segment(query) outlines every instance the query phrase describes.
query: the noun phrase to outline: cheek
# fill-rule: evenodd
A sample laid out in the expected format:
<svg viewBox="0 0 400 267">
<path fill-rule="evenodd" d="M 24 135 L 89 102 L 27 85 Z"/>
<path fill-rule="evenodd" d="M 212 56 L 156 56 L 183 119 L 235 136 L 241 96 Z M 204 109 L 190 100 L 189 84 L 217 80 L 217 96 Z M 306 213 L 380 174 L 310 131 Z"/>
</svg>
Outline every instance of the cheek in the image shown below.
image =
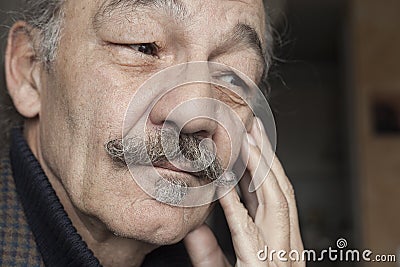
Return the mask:
<svg viewBox="0 0 400 267">
<path fill-rule="evenodd" d="M 243 139 L 245 132 L 249 132 L 254 118 L 252 110 L 246 105 L 241 97 L 235 94 L 230 91 L 217 89 L 215 92 L 215 97 L 220 101 L 227 105 L 228 109 L 223 108 L 219 113 L 220 115 L 218 118 L 219 125 L 213 137 L 213 139 L 216 144 L 218 151 L 218 156 L 225 168 L 230 167 L 235 163 L 239 155 Z"/>
<path fill-rule="evenodd" d="M 53 116 L 54 121 L 64 124 L 70 131 L 72 135 L 83 135 L 83 137 L 90 136 L 90 138 L 100 137 L 102 141 L 106 141 L 110 136 L 120 136 L 125 113 L 132 95 L 140 85 L 139 79 L 134 79 L 137 75 L 131 75 L 111 67 L 99 66 L 94 65 L 90 67 L 82 65 L 78 70 L 67 72 L 68 76 L 64 76 L 64 73 L 57 77 L 59 93 L 51 93 L 46 101 L 51 103 L 48 107 L 46 113 L 54 113 L 53 110 L 57 111 Z"/>
</svg>

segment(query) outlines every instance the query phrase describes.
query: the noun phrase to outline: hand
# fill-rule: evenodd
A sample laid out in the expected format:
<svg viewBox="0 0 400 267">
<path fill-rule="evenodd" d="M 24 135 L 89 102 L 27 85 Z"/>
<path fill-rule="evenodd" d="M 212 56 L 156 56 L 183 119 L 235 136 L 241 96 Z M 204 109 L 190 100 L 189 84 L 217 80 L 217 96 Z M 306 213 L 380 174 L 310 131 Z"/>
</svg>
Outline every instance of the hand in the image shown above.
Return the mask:
<svg viewBox="0 0 400 267">
<path fill-rule="evenodd" d="M 291 261 L 288 254 L 293 250 L 298 251 L 301 255 L 303 248 L 299 227 L 297 211 L 293 188 L 288 179 L 279 160 L 275 157 L 270 171 L 268 173 L 270 163 L 274 155 L 266 133 L 260 120 L 256 119 L 249 134 L 250 144 L 245 137 L 242 147 L 242 156 L 247 163 L 247 171 L 240 183 L 241 192 L 246 205 L 242 204 L 235 188 L 219 200 L 225 214 L 232 237 L 234 249 L 237 257 L 236 266 L 288 266 L 301 267 L 305 266 L 305 262 Z M 212 232 L 207 226 L 203 225 L 186 236 L 184 242 L 194 267 L 222 267 L 230 265 L 218 244 L 216 239 Z M 289 261 L 280 261 L 276 252 L 272 262 L 269 257 L 266 261 L 260 261 L 256 252 L 268 247 L 269 252 L 283 250 L 287 253 L 284 257 Z M 254 194 L 249 192 L 248 187 L 251 178 L 256 181 L 263 181 Z"/>
</svg>

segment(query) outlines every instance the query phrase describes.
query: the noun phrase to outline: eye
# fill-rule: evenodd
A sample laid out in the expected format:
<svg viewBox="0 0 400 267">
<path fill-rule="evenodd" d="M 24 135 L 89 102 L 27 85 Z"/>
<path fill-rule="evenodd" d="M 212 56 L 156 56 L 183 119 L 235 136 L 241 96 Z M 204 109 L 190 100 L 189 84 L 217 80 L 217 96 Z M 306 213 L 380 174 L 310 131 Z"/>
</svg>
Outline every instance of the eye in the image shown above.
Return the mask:
<svg viewBox="0 0 400 267">
<path fill-rule="evenodd" d="M 228 72 L 220 74 L 217 78 L 216 76 L 217 79 L 226 83 L 232 84 L 232 85 L 243 88 L 244 89 L 248 88 L 247 84 L 237 75 L 233 72 Z"/>
<path fill-rule="evenodd" d="M 141 53 L 152 56 L 157 56 L 159 51 L 159 47 L 154 43 L 144 43 L 140 44 L 135 44 L 129 45 L 129 47 Z"/>
</svg>

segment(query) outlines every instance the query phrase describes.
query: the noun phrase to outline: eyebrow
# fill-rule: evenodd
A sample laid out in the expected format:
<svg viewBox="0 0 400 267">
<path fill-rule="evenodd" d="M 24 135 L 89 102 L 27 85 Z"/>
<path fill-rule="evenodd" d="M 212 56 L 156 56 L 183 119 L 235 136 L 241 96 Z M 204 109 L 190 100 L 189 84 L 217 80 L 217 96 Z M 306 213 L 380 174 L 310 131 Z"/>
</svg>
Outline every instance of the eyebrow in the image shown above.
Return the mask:
<svg viewBox="0 0 400 267">
<path fill-rule="evenodd" d="M 256 52 L 257 55 L 260 59 L 265 65 L 267 63 L 264 49 L 262 44 L 261 39 L 255 28 L 245 23 L 237 23 L 231 32 L 224 36 L 221 44 L 214 50 L 210 56 L 212 58 L 227 51 L 236 47 L 244 46 Z"/>
<path fill-rule="evenodd" d="M 179 0 L 105 0 L 96 14 L 94 18 L 94 24 L 98 26 L 102 23 L 102 18 L 107 14 L 119 9 L 124 10 L 127 8 L 135 9 L 140 8 L 153 8 L 175 18 L 177 20 L 184 20 L 189 18 L 189 13 L 183 3 Z M 255 28 L 245 23 L 237 23 L 231 32 L 225 36 L 224 35 L 220 45 L 214 50 L 210 56 L 212 58 L 224 53 L 239 46 L 243 46 L 254 51 L 260 59 L 263 64 L 264 70 L 267 68 L 268 62 L 266 55 L 267 51 L 263 48 L 263 44 L 259 35 Z"/>
</svg>

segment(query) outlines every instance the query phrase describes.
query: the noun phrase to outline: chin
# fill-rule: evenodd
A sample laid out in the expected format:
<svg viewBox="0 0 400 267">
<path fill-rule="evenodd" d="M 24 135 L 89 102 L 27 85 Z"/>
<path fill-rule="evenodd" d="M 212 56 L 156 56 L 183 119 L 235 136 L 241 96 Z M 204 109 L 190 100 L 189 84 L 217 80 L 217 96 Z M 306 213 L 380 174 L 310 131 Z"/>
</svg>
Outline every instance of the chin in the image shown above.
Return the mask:
<svg viewBox="0 0 400 267">
<path fill-rule="evenodd" d="M 146 200 L 134 203 L 130 208 L 115 217 L 115 212 L 106 218 L 101 219 L 108 229 L 116 235 L 122 237 L 136 240 L 151 244 L 160 245 L 167 245 L 176 243 L 180 241 L 192 230 L 201 225 L 209 214 L 210 206 L 199 207 L 195 208 L 187 208 L 175 207 L 164 204 L 152 199 L 146 199 Z"/>
<path fill-rule="evenodd" d="M 148 195 L 135 183 L 130 174 L 124 173 L 119 175 L 112 171 L 109 175 L 89 176 L 92 177 L 98 177 L 97 182 L 87 183 L 91 185 L 86 188 L 84 198 L 80 198 L 75 202 L 81 205 L 76 205 L 81 212 L 95 218 L 100 223 L 100 227 L 118 236 L 157 245 L 165 245 L 177 243 L 181 240 L 191 231 L 204 223 L 213 205 L 209 204 L 203 206 L 191 208 L 185 208 L 168 205 L 157 201 Z M 142 175 L 147 175 L 144 171 Z"/>
</svg>

